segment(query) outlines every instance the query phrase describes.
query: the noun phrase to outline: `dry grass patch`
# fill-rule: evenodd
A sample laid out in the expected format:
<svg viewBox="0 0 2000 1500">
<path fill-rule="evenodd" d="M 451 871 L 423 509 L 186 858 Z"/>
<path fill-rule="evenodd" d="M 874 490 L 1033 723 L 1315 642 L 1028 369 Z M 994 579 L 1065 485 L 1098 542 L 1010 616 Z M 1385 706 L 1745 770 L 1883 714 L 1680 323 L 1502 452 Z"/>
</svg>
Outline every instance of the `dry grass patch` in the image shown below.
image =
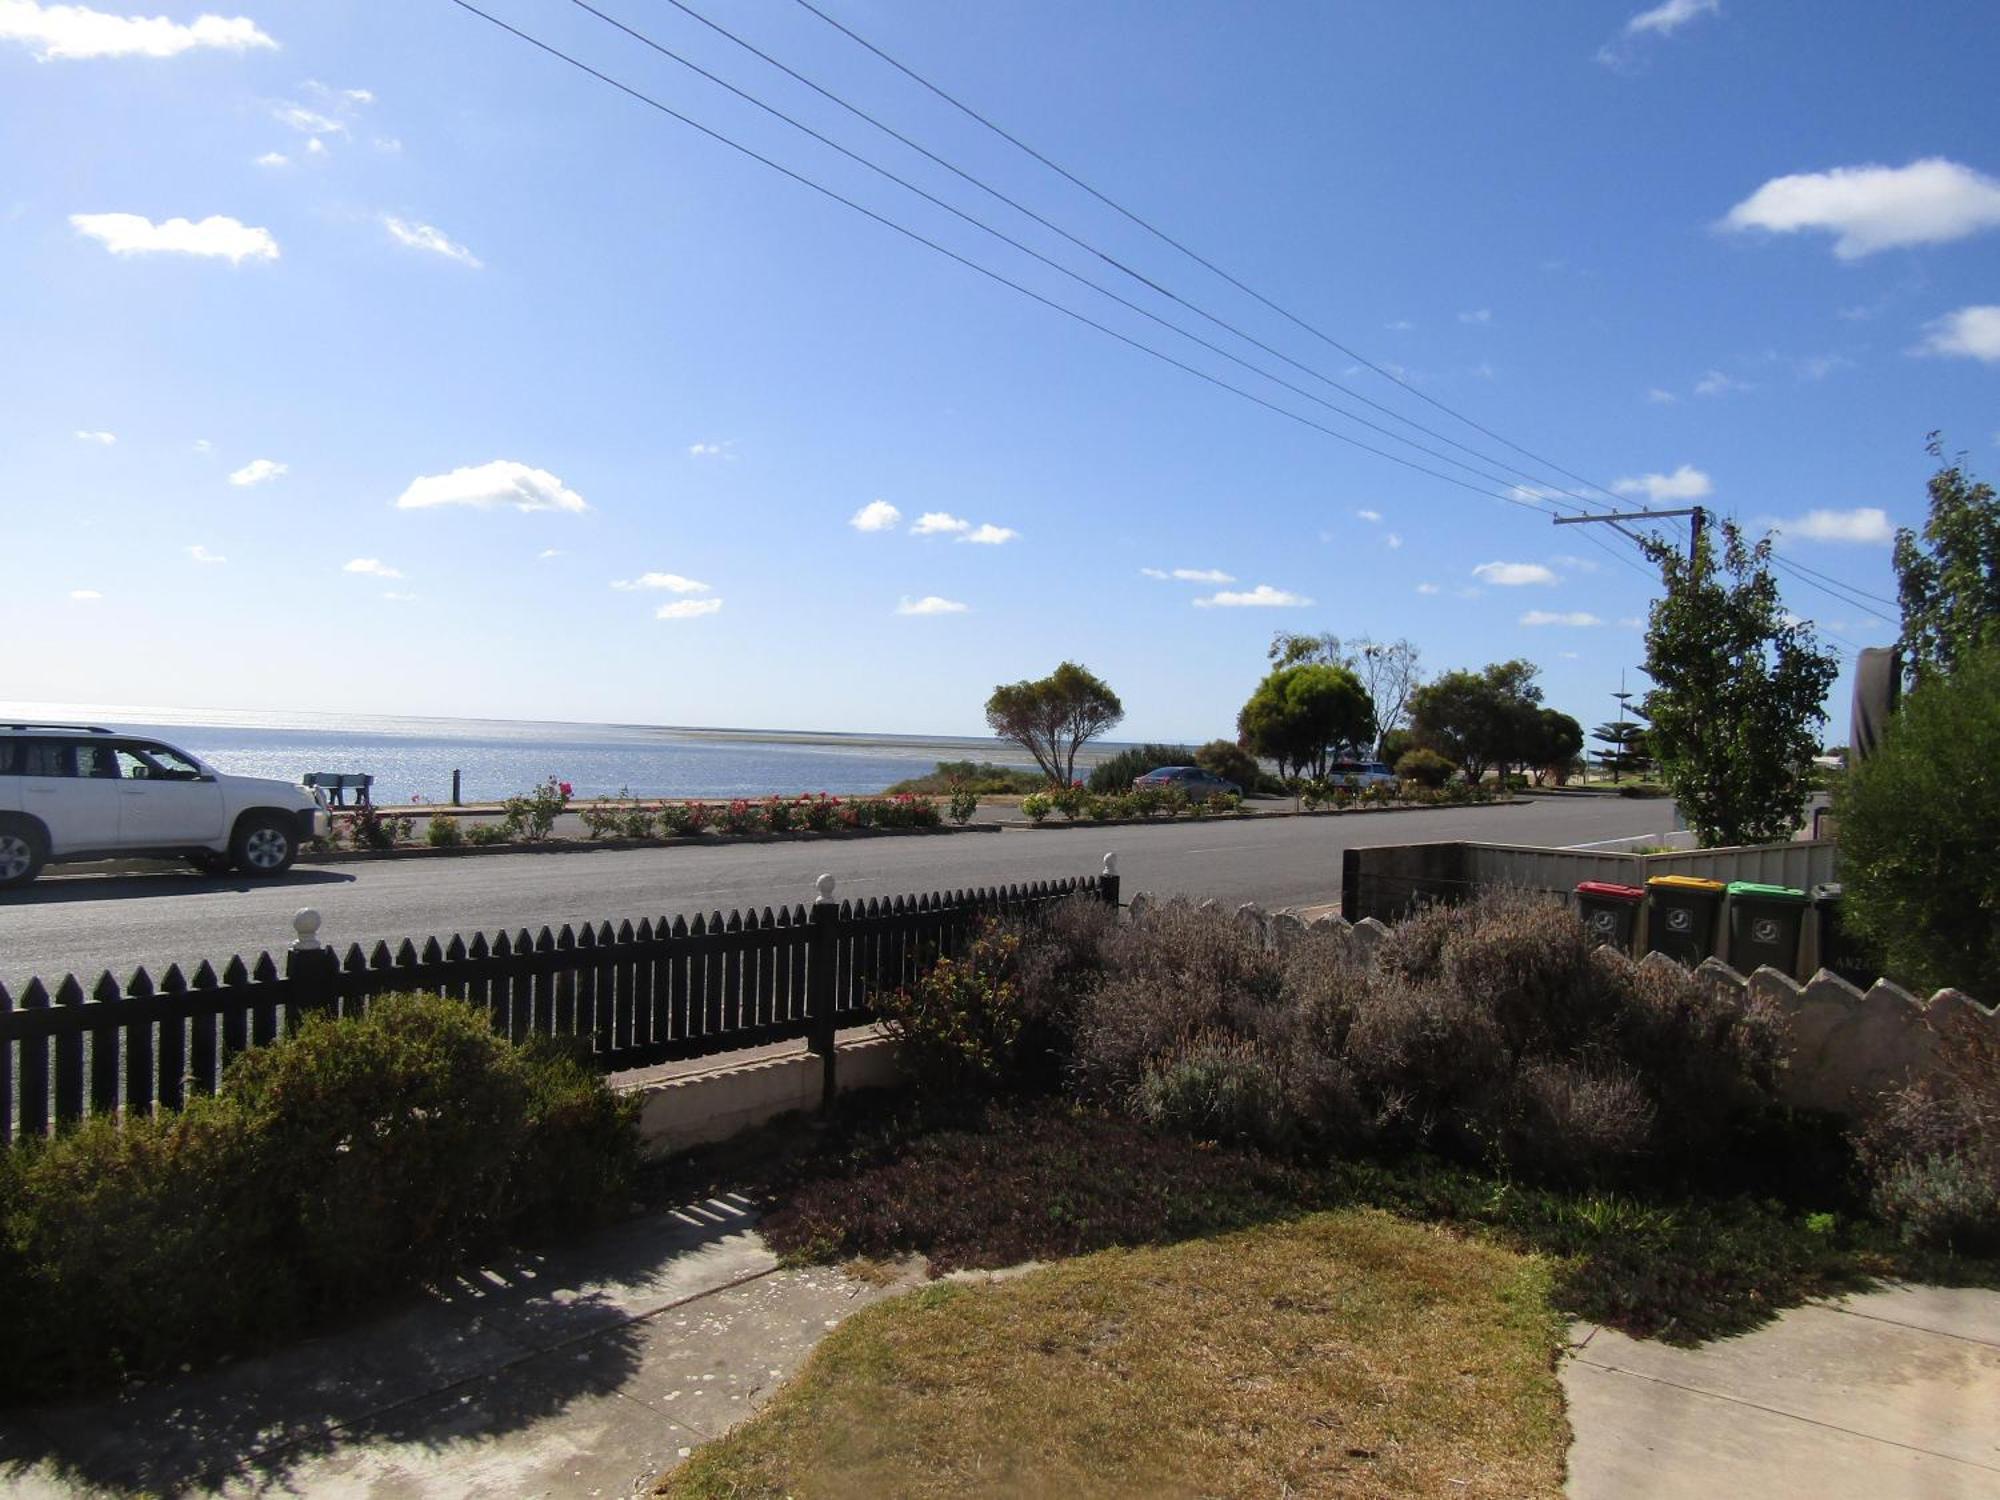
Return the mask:
<svg viewBox="0 0 2000 1500">
<path fill-rule="evenodd" d="M 895 1497 L 1462 1496 L 1557 1496 L 1567 1436 L 1553 1364 L 1563 1325 L 1550 1309 L 1546 1263 L 1371 1211 L 1341 1211 L 1170 1246 L 1100 1252 L 1006 1282 L 982 1286 L 936 1285 L 860 1313 L 830 1336 L 798 1378 L 755 1420 L 701 1451 L 663 1483 L 660 1493 L 684 1500 Z"/>
</svg>

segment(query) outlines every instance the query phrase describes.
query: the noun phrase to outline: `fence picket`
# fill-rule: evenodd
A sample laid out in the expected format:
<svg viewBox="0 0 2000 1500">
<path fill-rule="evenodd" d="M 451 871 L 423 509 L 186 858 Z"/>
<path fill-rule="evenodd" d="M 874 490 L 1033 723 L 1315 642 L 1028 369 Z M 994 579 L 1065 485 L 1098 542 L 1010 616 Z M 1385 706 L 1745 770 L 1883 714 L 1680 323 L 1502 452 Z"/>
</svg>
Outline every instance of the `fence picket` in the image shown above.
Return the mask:
<svg viewBox="0 0 2000 1500">
<path fill-rule="evenodd" d="M 160 1110 L 178 1110 L 185 1103 L 187 1064 L 186 1031 L 188 1023 L 179 1004 L 170 1004 L 167 1014 L 163 1016 L 158 1032 L 157 1081 L 156 1103 Z M 171 1002 L 182 1001 L 188 992 L 188 983 L 179 966 L 169 965 L 160 982 L 160 994 Z"/>
</svg>

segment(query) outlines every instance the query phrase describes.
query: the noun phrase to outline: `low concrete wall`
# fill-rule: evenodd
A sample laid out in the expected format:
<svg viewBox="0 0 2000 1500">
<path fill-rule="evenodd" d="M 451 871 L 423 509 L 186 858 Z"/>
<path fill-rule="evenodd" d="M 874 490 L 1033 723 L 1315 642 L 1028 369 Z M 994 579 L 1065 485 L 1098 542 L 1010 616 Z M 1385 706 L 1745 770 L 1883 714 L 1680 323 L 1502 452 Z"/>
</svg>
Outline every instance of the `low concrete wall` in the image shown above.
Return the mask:
<svg viewBox="0 0 2000 1500">
<path fill-rule="evenodd" d="M 616 1083 L 616 1089 L 639 1098 L 642 1151 L 649 1158 L 663 1157 L 699 1144 L 721 1140 L 793 1111 L 816 1111 L 821 1103 L 823 1068 L 819 1055 L 800 1052 L 719 1067 L 698 1073 Z M 902 1081 L 895 1041 L 879 1036 L 841 1042 L 835 1053 L 837 1091 L 896 1085 Z"/>
</svg>

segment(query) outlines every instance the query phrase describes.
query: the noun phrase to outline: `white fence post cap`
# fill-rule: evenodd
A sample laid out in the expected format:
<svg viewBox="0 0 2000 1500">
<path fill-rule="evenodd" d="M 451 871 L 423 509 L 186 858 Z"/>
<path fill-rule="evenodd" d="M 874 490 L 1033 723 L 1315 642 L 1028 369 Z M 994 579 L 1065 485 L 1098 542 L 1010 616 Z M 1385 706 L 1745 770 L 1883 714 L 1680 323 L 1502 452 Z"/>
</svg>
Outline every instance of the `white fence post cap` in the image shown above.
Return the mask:
<svg viewBox="0 0 2000 1500">
<path fill-rule="evenodd" d="M 1114 851 L 1106 853 L 1103 858 L 1102 869 L 1102 874 L 1107 877 L 1116 877 L 1118 873 L 1118 854 Z"/>
<path fill-rule="evenodd" d="M 816 902 L 828 902 L 832 900 L 836 884 L 835 877 L 830 873 L 823 873 L 815 880 Z"/>
<path fill-rule="evenodd" d="M 298 910 L 291 921 L 296 937 L 291 946 L 294 950 L 315 950 L 322 946 L 317 934 L 322 924 L 321 914 L 314 908 L 307 907 Z"/>
</svg>

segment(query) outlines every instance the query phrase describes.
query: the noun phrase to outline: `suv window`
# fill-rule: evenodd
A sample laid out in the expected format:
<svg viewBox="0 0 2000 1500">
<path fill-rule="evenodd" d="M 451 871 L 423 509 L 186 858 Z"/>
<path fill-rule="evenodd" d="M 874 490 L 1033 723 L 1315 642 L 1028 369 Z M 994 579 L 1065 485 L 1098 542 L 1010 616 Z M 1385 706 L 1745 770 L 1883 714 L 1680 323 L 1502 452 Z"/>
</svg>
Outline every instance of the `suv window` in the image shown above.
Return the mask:
<svg viewBox="0 0 2000 1500">
<path fill-rule="evenodd" d="M 122 774 L 111 745 L 101 742 L 73 743 L 67 747 L 74 755 L 74 775 L 89 778 L 116 779 Z"/>
<path fill-rule="evenodd" d="M 0 741 L 0 772 L 30 777 L 66 777 L 72 774 L 69 743 L 59 739 L 21 738 L 9 741 Z"/>
<path fill-rule="evenodd" d="M 120 778 L 189 781 L 198 779 L 202 773 L 198 765 L 179 752 L 155 743 L 123 742 L 112 747 Z"/>
</svg>

